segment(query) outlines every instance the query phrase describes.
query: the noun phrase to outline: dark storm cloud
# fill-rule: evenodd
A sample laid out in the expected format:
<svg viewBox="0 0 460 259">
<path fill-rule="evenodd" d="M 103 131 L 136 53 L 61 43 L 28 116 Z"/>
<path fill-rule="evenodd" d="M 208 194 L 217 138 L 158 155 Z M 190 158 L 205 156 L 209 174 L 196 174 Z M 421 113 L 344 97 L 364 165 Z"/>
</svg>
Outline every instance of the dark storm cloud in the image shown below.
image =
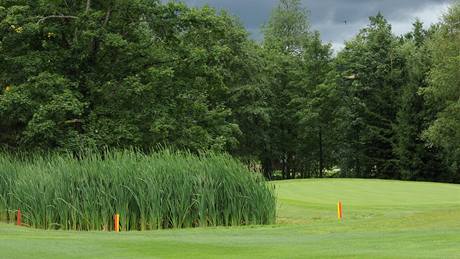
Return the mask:
<svg viewBox="0 0 460 259">
<path fill-rule="evenodd" d="M 433 23 L 440 14 L 446 7 L 450 0 L 336 0 L 303 0 L 304 5 L 310 10 L 310 16 L 313 29 L 318 30 L 322 33 L 324 40 L 334 43 L 338 48 L 345 40 L 349 39 L 368 23 L 368 17 L 377 14 L 380 10 L 392 24 L 396 33 L 402 33 L 409 30 L 414 19 L 418 17 L 428 24 Z M 261 39 L 260 27 L 267 21 L 272 9 L 276 6 L 278 0 L 185 0 L 189 5 L 200 6 L 208 4 L 219 9 L 224 9 L 239 17 L 256 39 Z"/>
</svg>

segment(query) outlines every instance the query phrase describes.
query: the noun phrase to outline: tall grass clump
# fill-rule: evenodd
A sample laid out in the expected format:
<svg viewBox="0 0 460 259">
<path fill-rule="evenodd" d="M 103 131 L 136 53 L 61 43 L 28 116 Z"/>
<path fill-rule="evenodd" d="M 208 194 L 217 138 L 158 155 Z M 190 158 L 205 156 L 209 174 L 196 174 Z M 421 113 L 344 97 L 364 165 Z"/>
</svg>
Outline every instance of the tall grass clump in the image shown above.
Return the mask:
<svg viewBox="0 0 460 259">
<path fill-rule="evenodd" d="M 234 226 L 256 224 L 270 224 L 275 221 L 276 201 L 273 188 L 258 174 L 250 172 L 244 165 L 227 155 L 211 154 L 196 155 L 165 150 L 160 152 L 147 155 L 132 151 L 107 152 L 103 154 L 93 153 L 85 156 L 81 159 L 76 159 L 70 155 L 56 155 L 25 157 L 0 154 L 0 222 L 14 222 L 17 209 L 21 208 L 23 225 L 47 229 L 82 230 L 113 230 L 113 214 L 120 214 L 121 230 L 151 230 L 155 229 L 218 226 Z"/>
</svg>

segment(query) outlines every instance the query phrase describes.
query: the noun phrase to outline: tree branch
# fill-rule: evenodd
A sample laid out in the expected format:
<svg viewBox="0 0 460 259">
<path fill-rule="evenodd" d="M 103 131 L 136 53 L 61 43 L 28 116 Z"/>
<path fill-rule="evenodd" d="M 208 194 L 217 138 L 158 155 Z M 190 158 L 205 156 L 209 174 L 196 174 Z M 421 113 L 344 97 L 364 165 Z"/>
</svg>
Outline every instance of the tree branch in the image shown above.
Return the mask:
<svg viewBox="0 0 460 259">
<path fill-rule="evenodd" d="M 111 14 L 111 8 L 109 7 L 108 11 L 107 11 L 105 19 L 103 25 L 103 27 L 105 27 L 109 21 Z"/>
<path fill-rule="evenodd" d="M 57 15 L 53 15 L 45 17 L 42 18 L 37 22 L 38 24 L 43 22 L 49 19 L 78 19 L 78 17 L 77 16 L 73 16 Z"/>
</svg>

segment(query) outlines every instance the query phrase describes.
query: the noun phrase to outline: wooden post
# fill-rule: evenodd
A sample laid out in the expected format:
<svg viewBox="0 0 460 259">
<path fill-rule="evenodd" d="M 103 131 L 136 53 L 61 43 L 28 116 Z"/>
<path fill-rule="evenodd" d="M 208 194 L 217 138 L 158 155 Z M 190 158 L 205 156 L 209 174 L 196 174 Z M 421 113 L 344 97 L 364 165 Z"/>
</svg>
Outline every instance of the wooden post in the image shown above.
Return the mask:
<svg viewBox="0 0 460 259">
<path fill-rule="evenodd" d="M 343 219 L 343 208 L 342 203 L 343 202 L 339 201 L 337 207 L 338 211 L 337 209 L 338 215 L 338 219 L 341 220 Z"/>
<path fill-rule="evenodd" d="M 21 226 L 21 212 L 20 207 L 17 212 L 17 226 Z"/>
<path fill-rule="evenodd" d="M 119 232 L 119 222 L 120 224 L 119 219 L 119 214 L 115 214 L 114 217 L 114 230 L 115 232 Z"/>
</svg>

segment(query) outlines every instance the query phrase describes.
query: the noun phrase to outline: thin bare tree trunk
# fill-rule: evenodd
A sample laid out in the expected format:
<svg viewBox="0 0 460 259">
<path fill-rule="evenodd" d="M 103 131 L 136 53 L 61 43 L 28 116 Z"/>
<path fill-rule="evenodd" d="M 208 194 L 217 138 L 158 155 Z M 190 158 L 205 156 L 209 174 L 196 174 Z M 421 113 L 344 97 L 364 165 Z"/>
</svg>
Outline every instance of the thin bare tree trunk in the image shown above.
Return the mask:
<svg viewBox="0 0 460 259">
<path fill-rule="evenodd" d="M 91 0 L 87 0 L 86 4 L 86 8 L 85 13 L 88 13 L 91 7 Z"/>
<path fill-rule="evenodd" d="M 323 140 L 322 127 L 320 127 L 319 130 L 319 177 L 322 178 L 324 177 L 324 159 L 323 144 Z"/>
<path fill-rule="evenodd" d="M 103 25 L 104 28 L 106 26 L 110 18 L 111 14 L 111 9 L 110 6 L 106 14 L 106 15 Z"/>
</svg>

